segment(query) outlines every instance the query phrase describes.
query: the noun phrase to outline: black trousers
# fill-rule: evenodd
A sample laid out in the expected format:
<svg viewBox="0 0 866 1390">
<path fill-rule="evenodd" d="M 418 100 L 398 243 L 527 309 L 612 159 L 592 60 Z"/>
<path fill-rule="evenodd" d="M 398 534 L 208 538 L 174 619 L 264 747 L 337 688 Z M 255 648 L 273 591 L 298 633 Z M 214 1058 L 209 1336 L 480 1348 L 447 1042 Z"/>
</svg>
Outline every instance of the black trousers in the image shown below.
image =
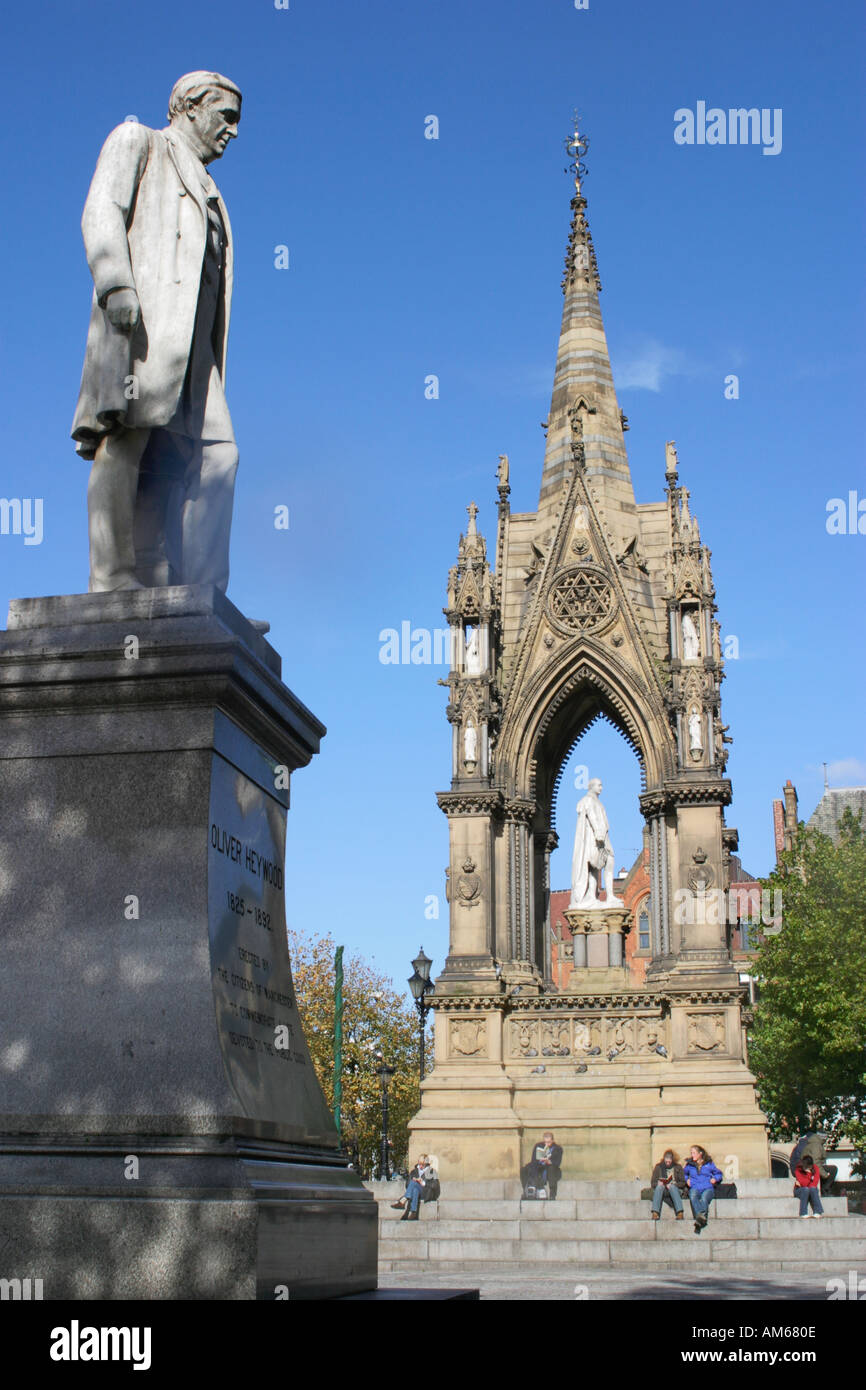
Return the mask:
<svg viewBox="0 0 866 1390">
<path fill-rule="evenodd" d="M 547 1185 L 550 1197 L 555 1198 L 559 1181 L 561 1177 L 561 1169 L 551 1164 L 545 1164 L 535 1159 L 521 1169 L 521 1180 L 524 1188 L 529 1185 L 537 1187 Z"/>
</svg>

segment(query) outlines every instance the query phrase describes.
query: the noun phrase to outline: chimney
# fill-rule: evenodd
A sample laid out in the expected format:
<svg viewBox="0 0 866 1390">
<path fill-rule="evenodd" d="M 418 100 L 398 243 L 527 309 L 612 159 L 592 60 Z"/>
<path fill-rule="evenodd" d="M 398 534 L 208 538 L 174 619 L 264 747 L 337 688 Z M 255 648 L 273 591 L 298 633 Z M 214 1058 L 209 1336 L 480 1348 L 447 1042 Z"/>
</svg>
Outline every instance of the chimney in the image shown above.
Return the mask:
<svg viewBox="0 0 866 1390">
<path fill-rule="evenodd" d="M 783 790 L 785 807 L 784 812 L 784 847 L 787 851 L 792 850 L 798 824 L 798 800 L 796 791 L 790 779 L 788 779 Z"/>
</svg>

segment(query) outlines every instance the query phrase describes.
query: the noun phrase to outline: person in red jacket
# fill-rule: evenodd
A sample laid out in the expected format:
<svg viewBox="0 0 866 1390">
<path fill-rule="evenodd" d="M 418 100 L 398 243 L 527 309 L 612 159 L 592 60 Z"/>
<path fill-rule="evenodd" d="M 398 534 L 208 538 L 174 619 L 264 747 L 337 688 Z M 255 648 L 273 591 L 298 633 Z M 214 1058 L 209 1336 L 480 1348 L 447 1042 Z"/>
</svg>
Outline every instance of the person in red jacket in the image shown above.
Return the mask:
<svg viewBox="0 0 866 1390">
<path fill-rule="evenodd" d="M 807 1220 L 812 1214 L 816 1218 L 821 1218 L 824 1214 L 820 1194 L 820 1174 L 817 1167 L 809 1156 L 803 1156 L 795 1170 L 795 1182 L 794 1195 L 799 1197 L 800 1205 L 799 1216 Z M 811 1204 L 813 1211 L 807 1210 Z"/>
</svg>

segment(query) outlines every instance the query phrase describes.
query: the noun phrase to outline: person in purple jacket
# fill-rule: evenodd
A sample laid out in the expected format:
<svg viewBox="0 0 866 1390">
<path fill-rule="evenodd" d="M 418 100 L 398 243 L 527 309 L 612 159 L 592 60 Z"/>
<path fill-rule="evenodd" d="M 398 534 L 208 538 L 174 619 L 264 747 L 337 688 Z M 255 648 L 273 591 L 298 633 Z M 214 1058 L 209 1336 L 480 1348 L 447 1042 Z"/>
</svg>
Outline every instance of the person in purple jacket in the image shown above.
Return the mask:
<svg viewBox="0 0 866 1390">
<path fill-rule="evenodd" d="M 702 1146 L 694 1145 L 690 1151 L 690 1159 L 684 1164 L 684 1172 L 689 1193 L 689 1197 L 695 1221 L 695 1233 L 700 1234 L 707 1223 L 707 1211 L 714 1194 L 714 1187 L 722 1181 L 723 1175 Z"/>
</svg>

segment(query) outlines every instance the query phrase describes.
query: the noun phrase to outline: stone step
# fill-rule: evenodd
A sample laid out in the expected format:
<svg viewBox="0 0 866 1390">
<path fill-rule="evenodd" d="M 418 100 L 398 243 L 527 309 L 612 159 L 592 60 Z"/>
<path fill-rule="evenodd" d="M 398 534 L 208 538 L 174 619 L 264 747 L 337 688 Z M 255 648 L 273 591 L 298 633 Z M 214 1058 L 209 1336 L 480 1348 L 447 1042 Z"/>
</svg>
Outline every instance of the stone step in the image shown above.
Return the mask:
<svg viewBox="0 0 866 1390">
<path fill-rule="evenodd" d="M 600 1200 L 640 1200 L 640 1190 L 649 1187 L 649 1175 L 641 1179 L 632 1181 L 563 1179 L 558 1186 L 557 1200 L 569 1199 Z M 442 1184 L 442 1198 L 462 1200 L 512 1200 L 521 1198 L 521 1184 L 515 1179 L 464 1180 L 447 1181 Z M 792 1178 L 743 1178 L 736 1181 L 739 1198 L 766 1197 L 791 1197 L 793 1185 Z M 392 1202 L 401 1196 L 405 1186 L 402 1182 L 380 1183 L 365 1183 L 378 1199 L 388 1197 Z"/>
<path fill-rule="evenodd" d="M 533 1221 L 440 1220 L 425 1225 L 421 1235 L 419 1222 L 380 1222 L 380 1240 L 411 1250 L 413 1242 L 419 1238 L 441 1240 L 487 1240 L 510 1239 L 543 1243 L 552 1247 L 561 1242 L 576 1244 L 586 1240 L 623 1241 L 695 1240 L 694 1224 L 691 1220 L 658 1222 L 606 1221 L 551 1221 L 540 1224 Z M 808 1226 L 798 1217 L 736 1219 L 712 1216 L 703 1236 L 712 1240 L 725 1239 L 747 1241 L 761 1241 L 777 1239 L 808 1240 L 861 1240 L 866 1257 L 866 1224 L 860 1216 L 828 1218 L 823 1224 L 811 1220 Z"/>
<path fill-rule="evenodd" d="M 827 1281 L 832 1278 L 842 1279 L 844 1288 L 848 1288 L 851 1265 L 849 1261 L 827 1260 L 766 1260 L 744 1264 L 714 1264 L 709 1272 L 717 1277 L 726 1276 L 737 1280 L 737 1288 L 743 1279 L 764 1279 L 780 1275 L 813 1275 L 825 1289 Z M 614 1267 L 609 1264 L 576 1266 L 573 1262 L 555 1264 L 548 1259 L 538 1265 L 537 1274 L 548 1279 L 556 1277 L 567 1278 L 580 1282 L 592 1281 L 593 1275 L 608 1275 Z M 423 1276 L 431 1274 L 431 1264 L 426 1258 L 419 1260 L 379 1259 L 379 1276 L 395 1275 L 401 1278 L 414 1277 L 423 1283 Z M 459 1283 L 471 1275 L 490 1275 L 492 1262 L 488 1259 L 464 1261 L 459 1270 L 455 1267 L 448 1283 Z M 682 1273 L 683 1265 L 678 1252 L 668 1261 L 655 1261 L 651 1267 L 653 1273 Z M 441 1263 L 432 1267 L 439 1276 L 453 1269 L 450 1264 Z M 695 1285 L 700 1288 L 702 1276 L 701 1267 L 695 1266 Z M 517 1269 L 526 1268 L 536 1273 L 536 1266 L 517 1261 Z M 510 1269 L 508 1262 L 498 1264 L 498 1271 Z M 617 1266 L 627 1278 L 630 1274 L 626 1266 Z"/>
<path fill-rule="evenodd" d="M 451 1219 L 531 1220 L 536 1221 L 563 1220 L 649 1220 L 651 1208 L 649 1201 L 589 1201 L 564 1198 L 553 1201 L 521 1201 L 517 1199 L 490 1200 L 444 1196 L 436 1203 L 421 1204 L 421 1221 Z M 795 1199 L 790 1194 L 770 1197 L 749 1197 L 718 1201 L 711 1206 L 711 1213 L 730 1219 L 784 1217 L 798 1214 L 798 1207 Z M 846 1198 L 824 1198 L 823 1203 L 827 1216 L 845 1216 L 848 1210 Z M 379 1208 L 383 1219 L 399 1220 L 399 1215 L 386 1200 Z M 661 1220 L 674 1220 L 670 1208 L 666 1207 Z M 686 1202 L 686 1217 L 691 1213 Z"/>
<path fill-rule="evenodd" d="M 398 1259 L 398 1242 L 385 1245 L 381 1256 L 394 1268 L 423 1261 L 445 1265 L 462 1265 L 475 1260 L 485 1262 L 499 1261 L 546 1266 L 562 1265 L 574 1269 L 592 1265 L 656 1267 L 741 1265 L 752 1267 L 785 1262 L 795 1268 L 806 1264 L 856 1267 L 863 1260 L 864 1246 L 861 1240 L 793 1239 L 746 1240 L 712 1239 L 707 1233 L 688 1242 L 609 1240 L 558 1241 L 503 1239 L 437 1239 L 432 1233 L 425 1239 L 421 1234 L 405 1260 Z"/>
<path fill-rule="evenodd" d="M 523 1190 L 518 1179 L 445 1180 L 442 1185 L 443 1192 L 459 1199 L 473 1199 L 492 1200 L 519 1199 Z M 589 1180 L 565 1179 L 559 1183 L 558 1192 L 560 1196 L 574 1198 L 579 1195 L 595 1198 L 619 1198 L 639 1196 L 641 1186 L 648 1186 L 649 1178 L 643 1181 Z M 405 1183 L 368 1183 L 364 1184 L 379 1198 L 389 1197 L 391 1201 L 402 1195 Z"/>
</svg>

